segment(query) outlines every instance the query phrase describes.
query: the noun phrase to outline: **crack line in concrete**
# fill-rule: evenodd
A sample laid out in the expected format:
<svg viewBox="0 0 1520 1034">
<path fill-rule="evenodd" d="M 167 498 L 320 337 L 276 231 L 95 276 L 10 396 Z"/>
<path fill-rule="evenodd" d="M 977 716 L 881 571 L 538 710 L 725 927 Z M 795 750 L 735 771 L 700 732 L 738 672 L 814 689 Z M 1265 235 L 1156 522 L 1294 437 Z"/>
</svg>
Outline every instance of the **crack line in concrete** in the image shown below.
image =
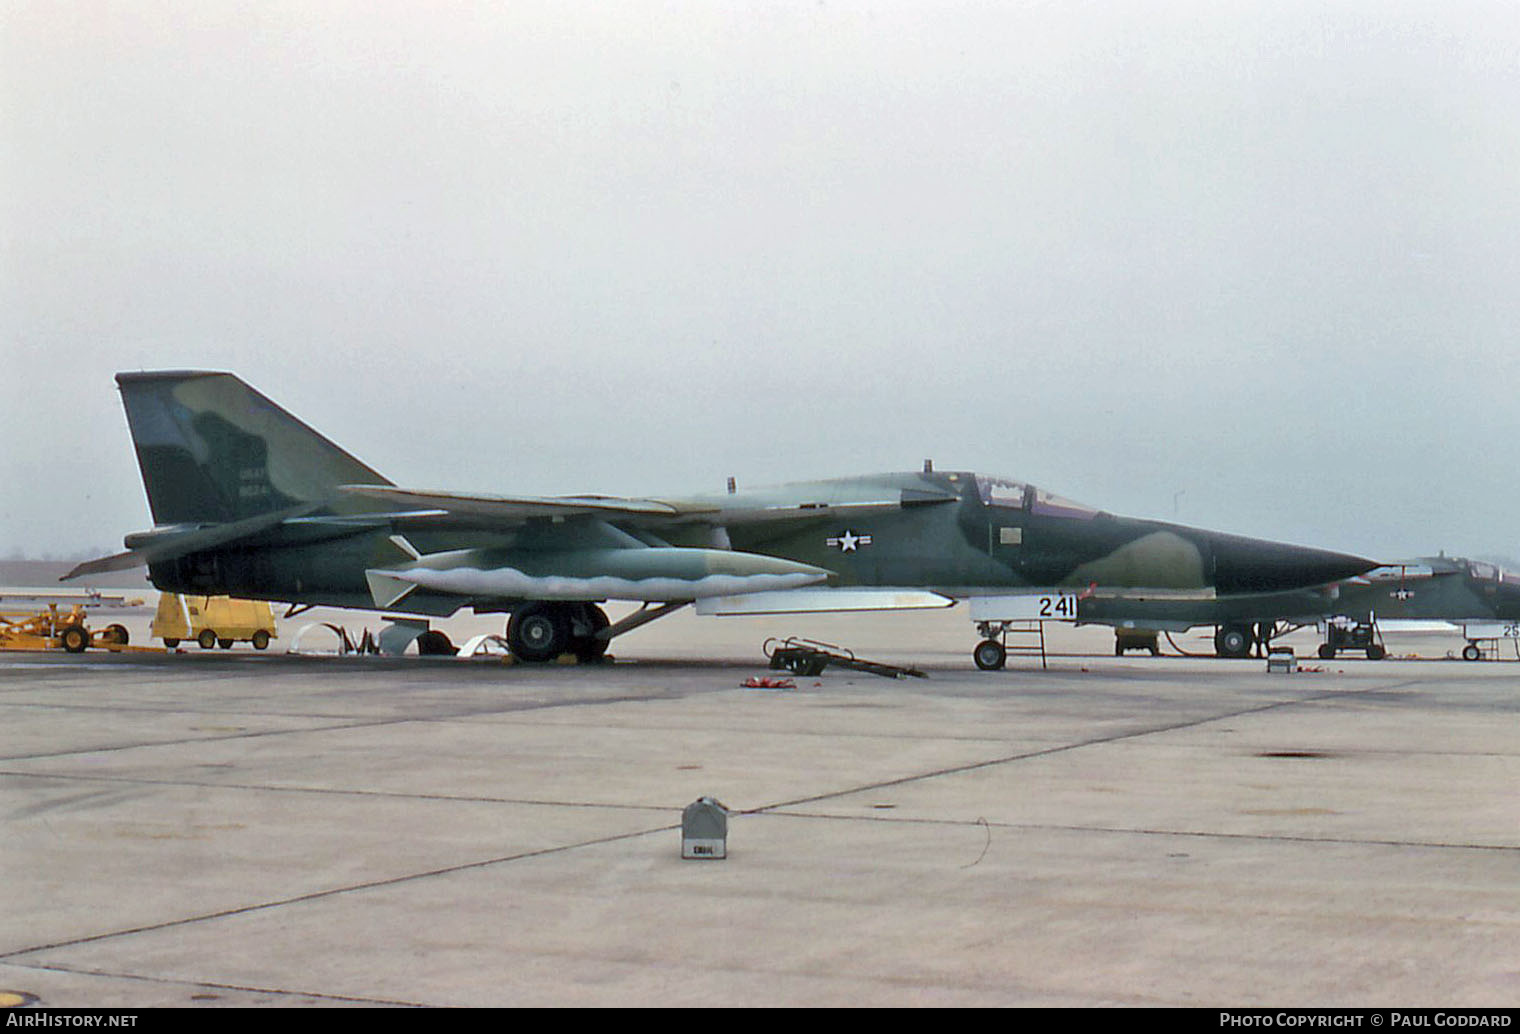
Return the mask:
<svg viewBox="0 0 1520 1034">
<path fill-rule="evenodd" d="M 309 902 L 362 890 L 376 889 L 513 862 L 667 832 L 681 828 L 676 824 L 612 835 L 596 839 L 448 866 L 423 872 L 411 873 L 295 895 L 287 898 L 242 906 L 125 929 L 73 938 L 57 942 L 0 952 L 0 960 L 13 960 L 25 955 L 138 934 L 152 932 Z"/>
<path fill-rule="evenodd" d="M 79 976 L 126 980 L 149 984 L 214 989 L 220 991 L 311 998 L 327 1001 L 379 1006 L 424 1008 L 423 1003 L 361 996 L 238 985 L 221 982 L 180 979 L 75 967 L 49 963 L 38 963 L 11 960 L 4 964 L 14 968 L 42 972 L 50 972 Z M 72 1008 L 67 1006 L 39 1003 L 39 1008 Z"/>
<path fill-rule="evenodd" d="M 1214 722 L 1330 700 L 1346 699 L 1372 692 L 1381 692 L 1416 683 L 1412 680 L 1393 686 L 1386 686 L 1354 691 L 1331 691 L 1298 699 L 1274 702 L 1240 710 L 1177 722 L 1161 726 L 1115 733 L 1110 735 L 936 770 L 863 785 L 848 789 L 781 802 L 746 810 L 741 814 L 758 814 L 781 808 L 787 808 L 949 775 L 954 775 L 1084 748 L 1201 726 Z"/>
<path fill-rule="evenodd" d="M 1371 839 L 1345 837 L 1242 833 L 1201 830 L 1095 826 L 1032 822 L 994 822 L 988 823 L 992 828 L 1013 831 L 1042 831 L 1189 838 L 1382 847 L 1408 847 L 1440 850 L 1520 852 L 1520 845 L 1445 842 L 1437 841 Z M 833 815 L 825 813 L 789 812 L 744 813 L 758 817 L 793 818 L 809 820 L 914 824 L 968 828 L 981 828 L 986 819 L 948 819 L 887 815 Z"/>
</svg>

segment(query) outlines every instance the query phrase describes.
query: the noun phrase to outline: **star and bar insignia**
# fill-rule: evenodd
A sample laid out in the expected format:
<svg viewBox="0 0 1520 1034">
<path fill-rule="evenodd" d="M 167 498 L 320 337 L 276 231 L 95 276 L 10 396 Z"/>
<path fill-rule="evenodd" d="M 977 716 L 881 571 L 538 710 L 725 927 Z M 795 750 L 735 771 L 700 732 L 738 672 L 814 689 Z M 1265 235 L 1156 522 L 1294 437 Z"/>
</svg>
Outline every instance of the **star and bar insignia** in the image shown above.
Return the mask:
<svg viewBox="0 0 1520 1034">
<path fill-rule="evenodd" d="M 846 530 L 841 535 L 827 539 L 826 544 L 831 547 L 837 547 L 844 553 L 857 551 L 859 547 L 870 545 L 873 540 L 871 535 L 859 535 L 851 530 Z"/>
</svg>

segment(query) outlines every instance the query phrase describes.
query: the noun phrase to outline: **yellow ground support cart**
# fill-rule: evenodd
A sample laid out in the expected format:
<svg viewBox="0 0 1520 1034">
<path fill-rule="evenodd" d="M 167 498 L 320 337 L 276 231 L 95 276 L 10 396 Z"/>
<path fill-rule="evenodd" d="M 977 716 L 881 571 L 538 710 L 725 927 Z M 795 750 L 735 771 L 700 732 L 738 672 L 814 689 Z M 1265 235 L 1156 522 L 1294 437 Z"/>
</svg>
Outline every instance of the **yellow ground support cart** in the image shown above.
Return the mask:
<svg viewBox="0 0 1520 1034">
<path fill-rule="evenodd" d="M 202 649 L 231 648 L 234 642 L 247 641 L 257 650 L 264 650 L 277 633 L 271 606 L 266 602 L 238 599 L 225 596 L 183 596 L 171 593 L 162 593 L 151 627 L 151 635 L 162 639 L 167 647 L 175 648 L 183 641 L 195 640 Z"/>
<path fill-rule="evenodd" d="M 50 604 L 45 611 L 0 613 L 0 650 L 40 651 L 61 648 L 72 653 L 82 653 L 92 645 L 112 649 L 126 648 L 129 638 L 127 629 L 118 623 L 92 634 L 86 623 L 86 615 L 82 605 L 75 605 L 67 611 L 61 611 L 57 604 Z"/>
</svg>

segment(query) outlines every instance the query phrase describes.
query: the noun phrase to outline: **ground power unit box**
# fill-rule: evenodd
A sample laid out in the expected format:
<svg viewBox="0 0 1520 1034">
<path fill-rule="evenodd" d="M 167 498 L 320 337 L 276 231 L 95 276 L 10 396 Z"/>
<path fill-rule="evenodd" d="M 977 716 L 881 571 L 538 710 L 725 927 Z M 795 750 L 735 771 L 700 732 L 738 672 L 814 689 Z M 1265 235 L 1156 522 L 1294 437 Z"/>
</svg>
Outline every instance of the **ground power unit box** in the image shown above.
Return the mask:
<svg viewBox="0 0 1520 1034">
<path fill-rule="evenodd" d="M 682 827 L 682 859 L 726 859 L 727 808 L 711 796 L 704 796 L 686 807 L 683 812 Z"/>
</svg>

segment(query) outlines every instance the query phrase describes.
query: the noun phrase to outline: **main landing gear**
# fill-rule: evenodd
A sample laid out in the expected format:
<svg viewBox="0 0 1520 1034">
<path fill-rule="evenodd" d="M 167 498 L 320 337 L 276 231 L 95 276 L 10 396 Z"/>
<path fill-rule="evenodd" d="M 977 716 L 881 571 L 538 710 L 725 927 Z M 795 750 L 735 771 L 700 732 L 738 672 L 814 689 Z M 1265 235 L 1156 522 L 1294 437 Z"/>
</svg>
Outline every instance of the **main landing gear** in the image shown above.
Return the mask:
<svg viewBox="0 0 1520 1034">
<path fill-rule="evenodd" d="M 1262 620 L 1254 625 L 1247 622 L 1234 622 L 1217 626 L 1214 638 L 1215 654 L 1222 658 L 1240 659 L 1250 657 L 1254 649 L 1258 657 L 1269 648 L 1273 639 L 1293 630 L 1293 626 Z"/>
<path fill-rule="evenodd" d="M 611 624 L 605 612 L 596 604 L 572 602 L 533 602 L 513 611 L 506 627 L 508 646 L 513 656 L 524 662 L 537 663 L 552 661 L 568 651 L 584 664 L 604 659 L 611 636 L 604 634 Z"/>
<path fill-rule="evenodd" d="M 1243 658 L 1248 657 L 1256 638 L 1248 625 L 1218 625 L 1214 638 L 1216 655 L 1225 658 Z"/>
</svg>

